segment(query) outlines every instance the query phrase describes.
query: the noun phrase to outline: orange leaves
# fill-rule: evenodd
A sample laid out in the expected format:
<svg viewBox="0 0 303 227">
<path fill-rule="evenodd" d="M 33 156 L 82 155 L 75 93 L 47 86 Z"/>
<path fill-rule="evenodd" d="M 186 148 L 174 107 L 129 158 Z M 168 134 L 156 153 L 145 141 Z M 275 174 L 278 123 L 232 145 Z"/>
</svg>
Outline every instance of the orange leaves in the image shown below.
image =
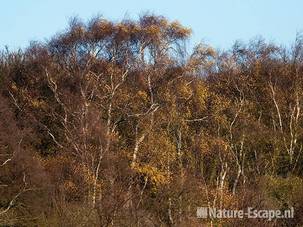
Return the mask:
<svg viewBox="0 0 303 227">
<path fill-rule="evenodd" d="M 158 43 L 160 41 L 161 35 L 161 28 L 155 25 L 152 25 L 144 29 L 142 33 L 150 40 L 153 42 Z"/>
<path fill-rule="evenodd" d="M 97 18 L 91 22 L 88 28 L 88 30 L 87 37 L 91 40 L 95 42 L 97 42 L 107 37 L 111 36 L 114 30 L 114 26 L 113 23 L 108 21 L 104 19 Z"/>
<path fill-rule="evenodd" d="M 143 103 L 147 103 L 149 100 L 148 96 L 146 92 L 140 90 L 140 91 L 137 92 L 137 96 L 139 100 L 140 99 Z"/>
<path fill-rule="evenodd" d="M 147 37 L 145 38 L 153 43 L 157 43 L 158 45 L 161 41 L 168 40 L 183 40 L 189 37 L 191 33 L 191 29 L 182 26 L 179 22 L 175 21 L 170 23 L 168 20 L 162 17 L 159 17 L 151 15 L 144 15 L 140 20 L 140 25 L 142 29 L 142 33 L 143 37 Z"/>
<path fill-rule="evenodd" d="M 64 182 L 63 187 L 66 192 L 67 190 L 69 194 L 75 194 L 77 190 L 77 188 L 75 184 L 75 183 L 70 180 L 68 180 Z"/>
<path fill-rule="evenodd" d="M 189 37 L 191 33 L 191 29 L 185 27 L 181 25 L 178 21 L 173 21 L 169 26 L 168 31 L 168 35 L 173 38 L 182 39 L 188 38 Z"/>
<path fill-rule="evenodd" d="M 201 153 L 205 154 L 216 155 L 220 152 L 221 153 L 225 153 L 229 151 L 229 146 L 227 142 L 220 138 L 216 138 L 211 136 L 206 135 L 202 135 L 200 139 L 199 137 L 196 142 L 196 146 L 199 150 Z"/>
<path fill-rule="evenodd" d="M 11 87 L 13 91 L 17 91 L 18 89 L 18 88 L 15 83 L 12 83 Z"/>
</svg>

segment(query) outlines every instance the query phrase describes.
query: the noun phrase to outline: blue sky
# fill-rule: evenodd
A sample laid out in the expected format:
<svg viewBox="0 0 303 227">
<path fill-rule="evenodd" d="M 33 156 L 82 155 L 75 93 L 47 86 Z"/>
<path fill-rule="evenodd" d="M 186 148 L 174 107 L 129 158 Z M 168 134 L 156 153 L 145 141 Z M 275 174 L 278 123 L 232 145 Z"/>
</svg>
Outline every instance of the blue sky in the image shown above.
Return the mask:
<svg viewBox="0 0 303 227">
<path fill-rule="evenodd" d="M 100 14 L 107 18 L 116 21 L 125 17 L 136 18 L 141 14 L 148 11 L 157 14 L 165 16 L 172 20 L 178 20 L 184 25 L 192 28 L 193 35 L 191 40 L 192 44 L 202 41 L 212 45 L 217 48 L 229 48 L 235 40 L 247 41 L 257 36 L 262 36 L 269 41 L 274 41 L 280 44 L 287 45 L 294 41 L 297 32 L 303 31 L 303 0 L 188 0 L 184 1 L 178 0 L 155 0 L 151 1 L 137 0 L 22 0 L 1 0 L 0 25 L 0 50 L 6 45 L 12 50 L 19 47 L 23 48 L 27 46 L 30 40 L 37 40 L 42 41 L 63 30 L 67 25 L 69 17 L 77 16 L 85 20 Z"/>
</svg>

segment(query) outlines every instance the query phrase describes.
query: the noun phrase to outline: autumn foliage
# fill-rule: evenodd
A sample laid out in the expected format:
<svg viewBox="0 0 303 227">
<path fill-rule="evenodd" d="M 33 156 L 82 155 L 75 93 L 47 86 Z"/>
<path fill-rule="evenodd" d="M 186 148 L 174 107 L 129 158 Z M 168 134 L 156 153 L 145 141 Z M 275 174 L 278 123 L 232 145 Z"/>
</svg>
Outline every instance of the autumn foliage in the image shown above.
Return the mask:
<svg viewBox="0 0 303 227">
<path fill-rule="evenodd" d="M 190 53 L 185 47 L 192 31 L 161 16 L 145 15 L 136 21 L 128 20 L 114 23 L 103 18 L 95 18 L 86 24 L 73 18 L 68 29 L 43 43 L 33 42 L 27 49 L 16 51 L 2 50 L 0 60 L 0 169 L 0 225 L 7 226 L 201 226 L 201 224 L 219 226 L 299 226 L 303 224 L 303 117 L 301 108 L 303 103 L 303 40 L 299 35 L 291 48 L 283 48 L 259 39 L 246 44 L 236 42 L 229 51 L 217 51 L 208 45 L 198 44 Z M 244 220 L 226 220 L 196 219 L 196 208 L 203 206 L 211 206 L 219 208 L 243 209 L 249 206 L 258 209 L 284 209 L 295 207 L 295 218 L 270 221 L 260 219 Z"/>
</svg>

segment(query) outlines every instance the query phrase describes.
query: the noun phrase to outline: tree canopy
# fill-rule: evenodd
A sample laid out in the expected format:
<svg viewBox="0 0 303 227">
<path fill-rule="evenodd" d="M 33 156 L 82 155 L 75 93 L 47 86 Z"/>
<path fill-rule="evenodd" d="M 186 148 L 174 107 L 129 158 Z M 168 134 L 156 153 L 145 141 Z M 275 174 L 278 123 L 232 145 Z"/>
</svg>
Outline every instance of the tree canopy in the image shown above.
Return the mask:
<svg viewBox="0 0 303 227">
<path fill-rule="evenodd" d="M 296 226 L 302 225 L 303 200 L 303 121 L 301 108 L 303 101 L 303 39 L 298 35 L 292 47 L 286 48 L 257 39 L 247 43 L 236 42 L 230 50 L 219 51 L 205 44 L 199 44 L 190 51 L 185 48 L 192 31 L 176 21 L 170 21 L 161 16 L 144 15 L 137 20 L 125 20 L 115 23 L 99 17 L 85 23 L 78 19 L 71 20 L 70 26 L 63 32 L 42 43 L 34 42 L 26 49 L 16 51 L 2 50 L 0 58 L 0 162 L 0 225 L 7 226 L 197 226 L 201 224 L 228 225 Z M 196 219 L 196 209 L 203 206 L 230 209 L 243 209 L 249 206 L 258 209 L 285 209 L 295 207 L 295 219 L 280 219 L 273 222 L 258 219 L 228 220 Z"/>
</svg>

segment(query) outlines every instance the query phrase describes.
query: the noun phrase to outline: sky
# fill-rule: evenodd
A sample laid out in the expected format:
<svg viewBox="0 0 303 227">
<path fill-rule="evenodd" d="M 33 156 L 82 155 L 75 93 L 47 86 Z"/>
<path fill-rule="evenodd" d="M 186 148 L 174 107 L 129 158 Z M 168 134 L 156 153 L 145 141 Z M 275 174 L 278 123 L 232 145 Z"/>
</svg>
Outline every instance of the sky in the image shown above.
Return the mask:
<svg viewBox="0 0 303 227">
<path fill-rule="evenodd" d="M 256 37 L 262 36 L 265 40 L 283 45 L 289 45 L 295 40 L 296 34 L 303 31 L 303 0 L 188 0 L 184 1 L 178 0 L 154 0 L 150 1 L 138 0 L 2 0 L 0 6 L 0 50 L 7 46 L 11 49 L 24 48 L 28 46 L 30 41 L 45 41 L 57 33 L 64 30 L 67 26 L 69 18 L 76 16 L 86 21 L 97 15 L 101 15 L 110 20 L 118 21 L 124 18 L 131 18 L 136 19 L 143 13 L 148 12 L 164 16 L 171 20 L 177 20 L 184 25 L 191 28 L 193 33 L 190 43 L 191 46 L 197 43 L 202 42 L 209 44 L 216 48 L 223 49 L 229 49 L 236 40 L 240 40 L 246 42 Z"/>
</svg>

